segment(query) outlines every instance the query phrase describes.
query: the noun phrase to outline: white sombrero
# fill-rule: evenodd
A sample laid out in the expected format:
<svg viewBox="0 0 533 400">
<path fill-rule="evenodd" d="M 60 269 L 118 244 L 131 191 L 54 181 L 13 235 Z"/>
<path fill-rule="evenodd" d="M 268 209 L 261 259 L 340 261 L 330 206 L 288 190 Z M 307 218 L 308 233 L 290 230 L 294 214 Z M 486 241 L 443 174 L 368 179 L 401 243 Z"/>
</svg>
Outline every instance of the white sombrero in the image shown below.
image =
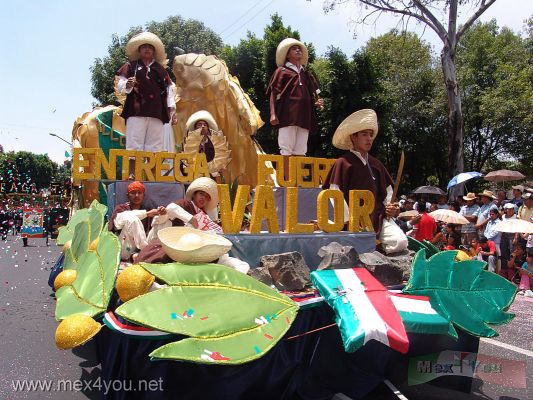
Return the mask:
<svg viewBox="0 0 533 400">
<path fill-rule="evenodd" d="M 355 112 L 342 121 L 336 130 L 332 139 L 332 143 L 337 149 L 348 150 L 352 149 L 353 145 L 350 138 L 352 134 L 368 129 L 373 131 L 373 138 L 375 138 L 378 132 L 378 125 L 377 116 L 374 110 L 370 109 L 364 109 Z"/>
<path fill-rule="evenodd" d="M 175 261 L 183 263 L 198 263 L 215 261 L 231 249 L 232 243 L 227 239 L 219 235 L 198 230 L 193 228 L 185 227 L 170 227 L 158 231 L 158 237 L 166 254 Z"/>
<path fill-rule="evenodd" d="M 209 215 L 211 219 L 216 220 L 216 208 L 219 202 L 218 194 L 218 190 L 217 183 L 213 179 L 206 177 L 201 177 L 194 180 L 187 189 L 185 196 L 186 200 L 192 201 L 193 196 L 195 192 L 200 190 L 205 192 L 210 195 L 211 199 L 207 206 L 205 211 Z"/>
<path fill-rule="evenodd" d="M 162 42 L 158 36 L 150 32 L 141 32 L 130 39 L 126 46 L 125 52 L 127 57 L 130 61 L 134 61 L 140 59 L 139 51 L 139 47 L 144 44 L 149 44 L 153 46 L 155 50 L 154 56 L 156 61 L 160 64 L 165 67 L 167 63 L 167 55 L 164 46 Z"/>
<path fill-rule="evenodd" d="M 301 64 L 305 66 L 308 62 L 308 50 L 306 46 L 301 42 L 295 39 L 291 38 L 286 38 L 279 43 L 277 47 L 276 54 L 276 63 L 278 67 L 282 66 L 286 63 L 287 54 L 289 50 L 292 46 L 297 45 L 301 48 L 302 52 L 302 60 Z"/>
<path fill-rule="evenodd" d="M 195 124 L 199 121 L 206 121 L 209 126 L 210 130 L 219 131 L 218 126 L 212 114 L 205 110 L 200 110 L 191 115 L 188 119 L 186 123 L 186 127 L 187 131 L 193 131 Z"/>
</svg>

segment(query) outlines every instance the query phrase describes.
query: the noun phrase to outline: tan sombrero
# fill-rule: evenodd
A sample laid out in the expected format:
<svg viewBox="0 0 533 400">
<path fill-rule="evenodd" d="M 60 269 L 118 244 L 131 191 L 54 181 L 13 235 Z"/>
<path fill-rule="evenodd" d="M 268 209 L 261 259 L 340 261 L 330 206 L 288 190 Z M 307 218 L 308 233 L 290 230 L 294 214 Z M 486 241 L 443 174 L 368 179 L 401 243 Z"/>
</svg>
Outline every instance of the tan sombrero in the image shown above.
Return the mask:
<svg viewBox="0 0 533 400">
<path fill-rule="evenodd" d="M 134 61 L 139 59 L 140 57 L 138 49 L 141 45 L 145 44 L 149 44 L 153 46 L 155 50 L 154 58 L 157 62 L 165 67 L 167 63 L 167 55 L 164 46 L 162 42 L 158 36 L 150 32 L 141 32 L 130 39 L 126 46 L 125 52 L 127 57 L 130 61 Z"/>
<path fill-rule="evenodd" d="M 468 201 L 469 200 L 476 200 L 477 198 L 476 194 L 471 192 L 469 193 L 465 196 L 463 196 L 463 199 Z"/>
<path fill-rule="evenodd" d="M 282 66 L 286 63 L 287 54 L 289 50 L 292 46 L 297 45 L 301 47 L 302 53 L 302 60 L 301 64 L 306 66 L 308 62 L 308 50 L 306 46 L 301 42 L 293 38 L 286 38 L 279 43 L 277 47 L 276 54 L 276 63 L 278 67 Z"/>
<path fill-rule="evenodd" d="M 494 196 L 493 192 L 488 190 L 484 190 L 483 192 L 478 194 L 478 196 L 488 197 L 489 198 L 496 199 L 496 196 Z"/>
<path fill-rule="evenodd" d="M 212 114 L 205 110 L 200 110 L 191 115 L 188 119 L 186 123 L 186 127 L 187 131 L 193 131 L 195 124 L 199 121 L 206 121 L 210 129 L 215 131 L 219 130 L 218 126 Z"/>
<path fill-rule="evenodd" d="M 209 215 L 211 219 L 216 220 L 216 208 L 219 202 L 218 194 L 218 190 L 217 183 L 213 179 L 206 177 L 201 177 L 194 180 L 187 189 L 185 197 L 187 200 L 192 201 L 193 196 L 195 192 L 200 190 L 205 192 L 210 195 L 211 199 L 207 206 L 205 211 Z"/>
<path fill-rule="evenodd" d="M 175 261 L 183 263 L 198 263 L 215 261 L 231 249 L 232 243 L 227 239 L 219 235 L 198 230 L 193 228 L 185 227 L 170 227 L 158 231 L 158 237 L 166 254 Z"/>
<path fill-rule="evenodd" d="M 353 146 L 350 136 L 354 133 L 369 129 L 373 131 L 373 138 L 375 138 L 378 132 L 378 125 L 377 116 L 374 110 L 370 109 L 363 109 L 353 113 L 341 122 L 335 132 L 331 143 L 337 148 L 344 150 L 350 150 Z"/>
</svg>

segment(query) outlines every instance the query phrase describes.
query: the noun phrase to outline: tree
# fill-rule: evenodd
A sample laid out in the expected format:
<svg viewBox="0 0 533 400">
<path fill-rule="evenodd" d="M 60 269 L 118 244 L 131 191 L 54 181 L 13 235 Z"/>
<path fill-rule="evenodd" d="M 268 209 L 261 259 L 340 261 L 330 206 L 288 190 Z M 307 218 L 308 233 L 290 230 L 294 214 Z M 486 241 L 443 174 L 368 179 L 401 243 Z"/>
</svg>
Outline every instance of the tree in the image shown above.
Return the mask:
<svg viewBox="0 0 533 400">
<path fill-rule="evenodd" d="M 393 13 L 401 16 L 403 21 L 413 19 L 425 25 L 434 31 L 443 43 L 441 54 L 441 64 L 447 96 L 448 110 L 448 172 L 450 177 L 464 170 L 464 153 L 463 146 L 464 142 L 462 106 L 456 70 L 456 56 L 458 45 L 464 35 L 476 21 L 496 0 L 413 0 L 408 2 L 401 0 L 356 0 L 366 11 L 362 13 L 359 22 L 363 22 L 374 14 L 378 15 L 384 12 Z M 467 6 L 473 4 L 474 11 L 467 19 L 464 25 L 457 27 L 457 19 L 459 6 Z M 326 8 L 332 9 L 344 0 L 325 0 Z M 438 12 L 441 8 L 446 12 L 447 20 L 440 20 Z"/>
<path fill-rule="evenodd" d="M 192 52 L 218 55 L 222 48 L 222 40 L 215 32 L 205 26 L 202 22 L 190 19 L 186 20 L 179 16 L 172 16 L 161 22 L 150 21 L 145 25 L 146 30 L 158 35 L 164 44 L 169 61 L 168 72 L 173 76 L 170 68 L 173 58 L 183 50 L 187 53 Z M 126 62 L 125 47 L 130 38 L 144 29 L 140 26 L 132 26 L 127 34 L 121 37 L 116 34 L 112 36 L 111 43 L 108 47 L 108 55 L 102 58 L 95 59 L 94 64 L 90 67 L 92 84 L 91 89 L 91 94 L 97 101 L 99 105 L 118 104 L 114 92 L 114 80 L 116 71 Z"/>
<path fill-rule="evenodd" d="M 442 183 L 447 178 L 446 161 L 445 113 L 442 106 L 444 101 L 442 90 L 438 90 L 438 82 L 442 75 L 437 67 L 429 45 L 421 40 L 415 33 L 393 31 L 376 38 L 370 39 L 362 52 L 369 58 L 375 72 L 377 81 L 379 102 L 383 105 L 378 113 L 380 120 L 380 132 L 377 137 L 376 148 L 381 149 L 380 157 L 387 166 L 397 165 L 402 149 L 406 154 L 406 162 L 402 179 L 402 190 L 425 184 L 428 176 L 436 174 Z"/>
<path fill-rule="evenodd" d="M 474 25 L 464 37 L 462 45 L 457 54 L 457 71 L 462 83 L 461 92 L 465 114 L 465 151 L 468 170 L 481 171 L 494 165 L 499 160 L 513 158 L 523 162 L 524 166 L 531 165 L 532 144 L 530 138 L 533 127 L 531 112 L 533 108 L 533 67 L 527 41 L 507 28 L 499 28 L 495 20 L 486 23 Z"/>
<path fill-rule="evenodd" d="M 11 152 L 0 154 L 0 174 L 1 182 L 4 183 L 4 192 L 30 193 L 43 188 L 48 188 L 58 167 L 47 155 L 37 154 L 20 150 L 19 152 Z"/>
</svg>

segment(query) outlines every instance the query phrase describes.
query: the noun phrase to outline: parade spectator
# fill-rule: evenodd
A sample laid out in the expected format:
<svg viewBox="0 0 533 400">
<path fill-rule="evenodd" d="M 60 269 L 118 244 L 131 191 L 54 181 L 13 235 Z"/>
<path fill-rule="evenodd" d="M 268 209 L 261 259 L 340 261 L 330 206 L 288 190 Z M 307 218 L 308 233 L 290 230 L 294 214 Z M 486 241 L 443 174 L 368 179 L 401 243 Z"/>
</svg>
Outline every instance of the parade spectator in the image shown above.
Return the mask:
<svg viewBox="0 0 533 400">
<path fill-rule="evenodd" d="M 489 210 L 489 219 L 485 225 L 484 236 L 489 240 L 495 243 L 498 258 L 497 261 L 497 266 L 496 273 L 500 273 L 499 272 L 501 265 L 500 257 L 501 253 L 500 246 L 502 233 L 495 229 L 498 223 L 501 221 L 499 212 L 496 207 Z"/>
<path fill-rule="evenodd" d="M 457 233 L 456 229 L 456 225 L 451 223 L 441 224 L 441 228 L 436 234 L 430 242 L 442 249 L 446 246 L 448 242 L 448 238 L 451 236 L 459 236 L 460 239 L 460 234 Z M 456 245 L 459 246 L 460 243 Z"/>
<path fill-rule="evenodd" d="M 506 196 L 506 191 L 501 189 L 497 191 L 496 196 L 497 197 L 495 201 L 495 203 L 499 210 L 502 211 L 503 209 L 503 207 L 507 201 Z"/>
<path fill-rule="evenodd" d="M 409 211 L 414 210 L 414 206 L 415 202 L 412 198 L 407 198 L 404 204 L 404 211 Z"/>
<path fill-rule="evenodd" d="M 109 221 L 108 229 L 118 235 L 121 245 L 121 260 L 129 260 L 133 254 L 147 245 L 147 235 L 149 231 L 152 218 L 158 215 L 163 215 L 166 211 L 164 207 L 160 207 L 147 211 L 144 206 L 145 188 L 143 182 L 135 181 L 128 185 L 127 192 L 128 202 L 116 206 Z"/>
<path fill-rule="evenodd" d="M 514 247 L 509 260 L 507 263 L 507 267 L 504 271 L 503 267 L 500 274 L 513 282 L 515 277 L 519 277 L 519 271 L 518 271 L 526 260 L 526 254 L 525 247 L 518 244 L 514 246 Z"/>
<path fill-rule="evenodd" d="M 484 190 L 483 192 L 478 195 L 481 197 L 481 205 L 478 212 L 478 216 L 475 227 L 478 232 L 478 236 L 480 237 L 484 235 L 485 226 L 489 219 L 489 214 L 490 210 L 497 209 L 497 207 L 494 202 L 495 197 L 492 192 L 488 190 Z"/>
<path fill-rule="evenodd" d="M 142 32 L 132 37 L 126 45 L 126 55 L 129 60 L 117 72 L 118 79 L 117 90 L 121 93 L 127 95 L 122 113 L 122 117 L 126 120 L 126 150 L 132 150 L 154 152 L 163 151 L 163 124 L 170 122 L 177 123 L 177 118 L 175 112 L 174 86 L 165 68 L 167 62 L 165 50 L 162 42 L 155 34 L 148 32 Z M 130 179 L 133 179 L 134 165 L 134 159 L 130 159 Z"/>
<path fill-rule="evenodd" d="M 533 193 L 528 192 L 523 196 L 524 202 L 518 210 L 517 218 L 528 221 L 533 222 Z M 515 242 L 521 240 L 526 242 L 526 252 L 533 252 L 533 234 L 517 234 L 517 237 L 515 237 Z"/>
<path fill-rule="evenodd" d="M 515 212 L 523 203 L 523 201 L 522 196 L 524 192 L 524 186 L 522 185 L 515 185 L 517 186 L 512 186 L 512 190 L 513 198 L 507 202 L 514 204 L 515 206 Z"/>
<path fill-rule="evenodd" d="M 288 179 L 289 156 L 294 155 L 304 156 L 307 152 L 307 146 L 308 136 L 317 132 L 318 128 L 315 106 L 323 108 L 324 102 L 319 97 L 320 89 L 314 76 L 306 69 L 308 61 L 308 48 L 301 42 L 292 38 L 286 38 L 279 43 L 276 52 L 276 63 L 278 68 L 274 72 L 269 83 L 266 94 L 270 107 L 270 122 L 272 126 L 279 128 L 278 135 L 278 141 L 280 152 L 284 159 L 285 178 Z"/>
<path fill-rule="evenodd" d="M 469 222 L 468 224 L 462 224 L 461 230 L 462 242 L 467 245 L 471 243 L 472 240 L 477 234 L 475 226 L 477 219 L 479 211 L 479 207 L 476 203 L 477 199 L 475 193 L 469 193 L 461 198 L 467 203 L 460 208 L 460 214 L 464 216 Z"/>
<path fill-rule="evenodd" d="M 392 179 L 383 164 L 377 159 L 369 154 L 374 140 L 378 132 L 377 116 L 373 109 L 364 109 L 356 112 L 347 117 L 339 126 L 334 134 L 332 142 L 335 147 L 347 151 L 336 160 L 329 172 L 323 185 L 324 189 L 335 189 L 343 192 L 345 201 L 344 208 L 344 222 L 349 221 L 349 211 L 347 203 L 349 199 L 349 190 L 369 190 L 374 195 L 375 206 L 371 216 L 373 227 L 386 253 L 391 253 L 405 250 L 408 244 L 407 238 L 403 232 L 392 220 L 396 212 L 397 206 L 391 203 L 392 193 Z"/>
<path fill-rule="evenodd" d="M 528 252 L 526 260 L 518 271 L 520 275 L 520 281 L 518 289 L 520 294 L 524 294 L 525 291 L 531 291 L 531 279 L 533 279 L 533 254 Z"/>
<path fill-rule="evenodd" d="M 446 195 L 440 195 L 438 196 L 437 207 L 439 209 L 448 209 L 448 206 L 447 199 Z"/>
<path fill-rule="evenodd" d="M 446 240 L 446 246 L 444 246 L 443 250 L 456 250 L 458 249 L 461 242 L 461 240 L 460 235 L 454 233 L 449 235 Z"/>
<path fill-rule="evenodd" d="M 451 210 L 458 212 L 460 212 L 461 207 L 457 201 L 452 201 L 448 202 L 448 209 Z"/>
<path fill-rule="evenodd" d="M 485 237 L 481 237 L 478 241 L 478 245 L 476 251 L 478 260 L 487 262 L 488 266 L 488 272 L 496 272 L 497 253 L 496 246 L 494 242 L 489 240 Z"/>
<path fill-rule="evenodd" d="M 514 233 L 502 232 L 500 244 L 500 249 L 501 265 L 502 269 L 507 269 L 507 265 L 510 258 L 514 236 Z M 516 219 L 515 211 L 513 203 L 508 203 L 503 205 L 503 213 L 502 220 Z"/>
<path fill-rule="evenodd" d="M 421 215 L 420 222 L 414 226 L 413 231 L 411 234 L 416 240 L 421 241 L 425 240 L 432 241 L 434 236 L 437 229 L 437 225 L 434 218 L 429 215 L 426 211 L 426 205 L 425 201 L 420 201 L 418 204 L 418 211 Z"/>
</svg>

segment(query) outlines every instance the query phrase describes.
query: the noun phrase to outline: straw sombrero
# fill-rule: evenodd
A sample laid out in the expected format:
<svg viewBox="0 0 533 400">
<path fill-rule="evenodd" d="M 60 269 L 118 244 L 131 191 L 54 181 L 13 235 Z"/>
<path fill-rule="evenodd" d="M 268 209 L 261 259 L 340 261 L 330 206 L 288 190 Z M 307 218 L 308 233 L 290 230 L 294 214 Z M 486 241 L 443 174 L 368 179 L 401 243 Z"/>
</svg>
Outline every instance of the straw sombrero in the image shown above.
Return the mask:
<svg viewBox="0 0 533 400">
<path fill-rule="evenodd" d="M 332 141 L 332 143 L 336 148 L 344 150 L 350 150 L 353 146 L 350 137 L 354 133 L 369 129 L 373 131 L 373 138 L 375 138 L 378 132 L 378 125 L 377 116 L 374 110 L 370 109 L 363 109 L 353 113 L 341 122 L 334 134 Z"/>
<path fill-rule="evenodd" d="M 153 46 L 155 50 L 154 57 L 158 63 L 165 67 L 167 63 L 167 55 L 164 46 L 162 42 L 158 36 L 150 32 L 141 32 L 130 39 L 126 46 L 126 50 L 125 50 L 127 58 L 131 61 L 139 60 L 140 56 L 138 50 L 141 45 L 145 44 L 149 44 Z"/>
<path fill-rule="evenodd" d="M 191 115 L 188 119 L 186 123 L 186 127 L 187 131 L 193 131 L 195 126 L 196 122 L 201 121 L 206 121 L 209 126 L 210 130 L 219 131 L 218 126 L 212 114 L 205 110 L 200 110 Z"/>
<path fill-rule="evenodd" d="M 212 262 L 228 252 L 232 248 L 232 243 L 227 239 L 219 235 L 210 233 L 187 227 L 170 227 L 158 231 L 158 237 L 166 254 L 175 261 L 183 263 L 193 263 Z"/>
<path fill-rule="evenodd" d="M 186 200 L 192 201 L 193 196 L 195 192 L 200 190 L 205 192 L 210 195 L 211 199 L 207 206 L 205 212 L 212 218 L 210 219 L 216 220 L 216 214 L 215 210 L 218 205 L 219 201 L 218 196 L 218 190 L 217 183 L 213 179 L 206 177 L 201 177 L 194 180 L 187 189 L 185 196 Z"/>
<path fill-rule="evenodd" d="M 469 200 L 476 200 L 477 198 L 475 193 L 470 192 L 465 196 L 463 196 L 463 199 L 468 201 Z"/>
<path fill-rule="evenodd" d="M 483 192 L 478 194 L 480 196 L 488 197 L 489 198 L 496 199 L 496 196 L 494 196 L 493 192 L 488 190 L 484 190 Z"/>
<path fill-rule="evenodd" d="M 301 47 L 302 53 L 302 60 L 301 64 L 305 66 L 308 62 L 308 50 L 306 46 L 301 42 L 293 38 L 286 38 L 279 43 L 277 47 L 276 54 L 276 63 L 279 68 L 284 65 L 286 61 L 288 51 L 292 46 L 297 45 Z"/>
</svg>

